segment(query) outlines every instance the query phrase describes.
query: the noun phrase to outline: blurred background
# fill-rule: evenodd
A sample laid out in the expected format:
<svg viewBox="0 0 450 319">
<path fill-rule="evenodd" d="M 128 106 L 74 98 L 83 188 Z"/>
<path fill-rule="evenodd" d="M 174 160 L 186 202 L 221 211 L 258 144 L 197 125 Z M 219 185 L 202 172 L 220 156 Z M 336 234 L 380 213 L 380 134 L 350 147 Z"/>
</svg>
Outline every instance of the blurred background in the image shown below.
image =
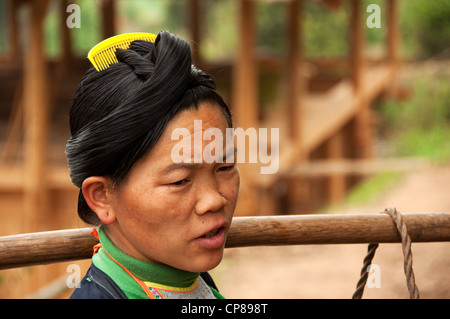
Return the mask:
<svg viewBox="0 0 450 319">
<path fill-rule="evenodd" d="M 65 144 L 69 137 L 68 112 L 75 90 L 89 64 L 86 57 L 89 50 L 101 40 L 119 33 L 171 31 L 191 42 L 194 63 L 214 77 L 219 91 L 229 105 L 235 117 L 235 127 L 280 128 L 279 147 L 279 169 L 276 174 L 259 175 L 259 164 L 241 164 L 242 185 L 236 216 L 342 213 L 377 213 L 390 203 L 401 211 L 450 211 L 448 191 L 450 172 L 450 0 L 429 1 L 423 0 L 125 0 L 0 0 L 0 236 L 39 231 L 86 227 L 78 218 L 76 208 L 78 190 L 70 183 L 64 152 Z M 366 247 L 325 247 L 228 249 L 221 266 L 213 271 L 225 296 L 232 298 L 350 298 L 357 281 Z M 67 297 L 70 293 L 66 283 L 68 262 L 54 265 L 18 268 L 0 271 L 0 298 L 38 297 L 43 298 Z M 448 298 L 450 291 L 439 277 L 427 277 L 438 269 L 448 269 L 449 259 L 432 260 L 448 255 L 448 245 L 422 248 L 428 264 L 418 267 L 425 275 L 425 296 Z M 400 250 L 385 256 L 385 269 L 398 268 L 389 282 L 393 287 L 369 291 L 369 297 L 404 298 L 406 290 L 401 266 L 387 266 L 402 259 Z M 290 279 L 274 277 L 289 263 Z M 292 273 L 298 276 L 298 290 L 291 287 Z M 90 261 L 77 261 L 83 275 Z M 271 274 L 254 272 L 255 269 L 274 269 Z M 352 264 L 337 267 L 345 259 Z M 330 261 L 335 266 L 330 274 Z"/>
</svg>

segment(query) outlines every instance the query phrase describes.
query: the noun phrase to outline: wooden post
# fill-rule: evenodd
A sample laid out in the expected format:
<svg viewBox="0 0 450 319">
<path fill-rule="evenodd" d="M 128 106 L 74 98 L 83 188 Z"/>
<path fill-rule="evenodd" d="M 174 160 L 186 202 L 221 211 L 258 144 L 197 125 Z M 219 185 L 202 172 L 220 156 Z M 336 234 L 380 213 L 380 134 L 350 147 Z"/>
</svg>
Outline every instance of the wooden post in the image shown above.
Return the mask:
<svg viewBox="0 0 450 319">
<path fill-rule="evenodd" d="M 362 0 L 351 0 L 351 21 L 350 26 L 351 30 L 351 50 L 350 63 L 352 74 L 352 79 L 355 91 L 358 92 L 362 85 L 363 76 L 364 68 L 363 54 L 364 44 L 363 30 L 364 24 L 362 16 Z"/>
<path fill-rule="evenodd" d="M 24 103 L 24 119 L 25 135 L 24 142 L 25 170 L 24 191 L 26 212 L 23 225 L 27 231 L 35 231 L 39 229 L 39 220 L 47 210 L 46 205 L 48 197 L 46 183 L 47 140 L 48 130 L 47 78 L 46 61 L 44 55 L 44 50 L 43 23 L 48 2 L 47 0 L 35 0 L 29 2 L 30 7 L 27 30 L 27 47 L 24 58 L 24 72 L 23 76 L 24 82 L 23 91 Z"/>
<path fill-rule="evenodd" d="M 10 44 L 9 55 L 10 61 L 17 61 L 19 54 L 19 40 L 18 23 L 18 19 L 17 14 L 20 3 L 17 1 L 10 0 L 7 5 L 8 5 L 9 27 L 9 38 L 8 40 Z"/>
<path fill-rule="evenodd" d="M 72 36 L 71 29 L 67 27 L 66 23 L 67 15 L 66 9 L 68 5 L 68 0 L 63 0 L 65 1 L 60 1 L 60 10 L 59 14 L 60 18 L 61 34 L 61 50 L 62 48 L 60 64 L 62 70 L 60 71 L 64 73 L 70 70 L 71 66 L 73 65 L 72 46 Z"/>
<path fill-rule="evenodd" d="M 350 64 L 352 75 L 353 86 L 355 91 L 357 91 L 361 88 L 362 84 L 364 68 L 363 53 L 364 45 L 363 28 L 362 5 L 361 0 L 351 0 L 351 18 L 350 27 L 351 41 L 350 60 Z"/>
<path fill-rule="evenodd" d="M 116 1 L 112 0 L 104 0 L 100 3 L 102 3 L 101 7 L 102 29 L 102 33 L 103 39 L 105 39 L 115 35 L 116 30 L 115 19 L 116 7 L 115 9 Z"/>
<path fill-rule="evenodd" d="M 49 123 L 48 114 L 49 107 L 48 102 L 47 68 L 44 50 L 44 42 L 43 25 L 49 0 L 34 0 L 28 2 L 29 8 L 26 28 L 27 44 L 24 53 L 23 83 L 24 119 L 24 206 L 23 229 L 27 231 L 38 231 L 45 227 L 43 222 L 49 222 L 48 211 L 49 192 L 46 178 L 48 142 L 48 127 Z M 47 274 L 39 269 L 32 272 L 33 279 L 29 284 L 29 289 L 35 289 L 47 280 Z"/>
<path fill-rule="evenodd" d="M 238 38 L 238 53 L 235 63 L 233 83 L 233 100 L 232 107 L 237 120 L 239 127 L 247 128 L 252 127 L 257 127 L 259 111 L 258 104 L 258 87 L 257 62 L 255 56 L 255 3 L 251 0 L 242 0 L 240 3 L 240 24 Z"/>
<path fill-rule="evenodd" d="M 397 65 L 399 58 L 399 43 L 400 45 L 399 37 L 399 31 L 398 0 L 387 0 L 387 24 L 388 32 L 387 36 L 388 46 L 388 56 L 389 62 L 395 66 Z"/>
<path fill-rule="evenodd" d="M 328 199 L 331 204 L 335 204 L 340 202 L 345 197 L 346 191 L 346 175 L 338 173 L 332 173 L 328 179 Z M 339 131 L 326 142 L 325 146 L 325 150 L 327 159 L 332 160 L 338 160 L 343 158 L 343 131 Z"/>
<path fill-rule="evenodd" d="M 192 37 L 191 42 L 192 54 L 193 64 L 201 68 L 201 64 L 200 43 L 201 39 L 200 16 L 200 5 L 199 0 L 189 0 L 190 21 L 191 37 Z"/>
<path fill-rule="evenodd" d="M 362 93 L 363 87 L 364 86 L 365 60 L 363 54 L 365 43 L 365 26 L 362 14 L 362 0 L 352 0 L 351 13 L 351 61 L 352 79 L 354 88 L 354 92 L 359 104 L 357 114 L 355 119 L 354 134 L 358 157 L 369 158 L 373 156 L 372 145 L 372 133 L 370 115 L 370 103 L 364 97 Z"/>
<path fill-rule="evenodd" d="M 243 0 L 238 2 L 240 3 L 240 20 L 238 36 L 238 47 L 236 59 L 233 71 L 232 96 L 232 102 L 231 109 L 235 123 L 235 127 L 239 127 L 245 129 L 258 127 L 258 117 L 259 113 L 258 98 L 258 84 L 257 63 L 254 50 L 255 44 L 255 2 L 252 0 Z M 240 200 L 236 209 L 236 214 L 251 215 L 259 211 L 258 206 L 259 201 L 257 190 L 258 186 L 253 184 L 256 169 L 255 164 L 250 164 L 248 160 L 250 148 L 248 141 L 244 150 L 238 150 L 238 152 L 245 152 L 247 158 L 244 163 L 239 163 L 241 177 Z"/>
<path fill-rule="evenodd" d="M 302 19 L 301 11 L 303 7 L 303 1 L 301 4 L 299 0 L 294 0 L 287 3 L 288 26 L 288 57 L 287 70 L 288 74 L 287 93 L 287 101 L 288 109 L 287 116 L 289 131 L 289 135 L 297 149 L 301 152 L 301 147 L 300 143 L 301 139 L 301 99 L 303 91 L 302 74 L 302 51 L 300 48 L 300 38 L 299 26 Z"/>
<path fill-rule="evenodd" d="M 388 91 L 388 94 L 392 96 L 396 96 L 398 91 L 398 85 L 397 76 L 399 65 L 399 48 L 400 44 L 399 27 L 398 2 L 398 0 L 387 0 L 387 27 L 388 31 L 387 36 L 387 55 L 389 66 L 392 72 L 392 82 L 393 82 Z"/>
</svg>

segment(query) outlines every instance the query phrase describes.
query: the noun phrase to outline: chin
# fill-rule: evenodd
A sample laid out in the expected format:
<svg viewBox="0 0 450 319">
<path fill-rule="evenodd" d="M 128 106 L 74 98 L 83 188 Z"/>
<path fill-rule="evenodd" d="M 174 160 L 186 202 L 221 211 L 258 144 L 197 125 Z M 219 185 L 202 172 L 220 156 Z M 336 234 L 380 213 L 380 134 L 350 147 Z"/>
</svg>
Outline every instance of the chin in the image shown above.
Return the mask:
<svg viewBox="0 0 450 319">
<path fill-rule="evenodd" d="M 191 269 L 184 269 L 193 272 L 206 272 L 211 270 L 218 266 L 222 260 L 223 256 L 223 249 L 220 249 L 220 251 L 211 252 L 207 254 L 201 255 L 203 256 L 198 256 L 194 259 L 196 263 L 192 263 L 189 267 Z"/>
</svg>

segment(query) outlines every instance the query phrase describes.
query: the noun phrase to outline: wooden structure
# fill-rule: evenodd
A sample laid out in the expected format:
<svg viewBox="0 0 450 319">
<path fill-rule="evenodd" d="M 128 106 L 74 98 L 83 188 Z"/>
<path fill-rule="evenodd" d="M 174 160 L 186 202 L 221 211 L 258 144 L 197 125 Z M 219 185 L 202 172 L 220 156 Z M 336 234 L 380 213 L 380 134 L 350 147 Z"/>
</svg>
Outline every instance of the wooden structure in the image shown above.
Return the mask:
<svg viewBox="0 0 450 319">
<path fill-rule="evenodd" d="M 350 39 L 349 44 L 351 55 L 344 59 L 331 61 L 306 60 L 303 53 L 302 37 L 305 0 L 285 0 L 288 51 L 284 60 L 265 60 L 257 55 L 256 30 L 255 20 L 257 0 L 239 0 L 239 40 L 235 58 L 231 64 L 212 65 L 203 60 L 199 49 L 202 45 L 201 18 L 202 0 L 187 0 L 194 62 L 212 74 L 219 69 L 230 69 L 231 91 L 225 94 L 237 120 L 236 127 L 247 128 L 251 127 L 280 128 L 279 151 L 279 173 L 272 175 L 260 175 L 258 165 L 244 163 L 241 172 L 241 193 L 236 215 L 260 215 L 310 212 L 323 203 L 340 201 L 351 184 L 345 173 L 320 171 L 320 191 L 315 185 L 315 178 L 301 174 L 303 165 L 314 166 L 315 160 L 342 159 L 351 164 L 373 157 L 373 126 L 370 106 L 377 97 L 394 87 L 399 62 L 398 0 L 385 0 L 387 19 L 387 56 L 379 61 L 370 61 L 364 56 L 365 28 L 363 0 L 322 0 L 322 4 L 330 7 L 346 4 L 351 8 Z M 6 3 L 10 50 L 6 56 L 0 57 L 0 113 L 9 115 L 9 121 L 1 140 L 0 183 L 0 202 L 17 200 L 5 218 L 5 227 L 0 235 L 76 227 L 80 224 L 75 213 L 77 189 L 70 183 L 64 155 L 65 142 L 69 136 L 67 123 L 58 124 L 58 116 L 66 120 L 69 103 L 79 79 L 89 65 L 87 59 L 76 57 L 72 49 L 71 30 L 66 26 L 67 6 L 71 1 L 33 0 L 11 0 Z M 284 99 L 266 115 L 260 109 L 258 78 L 260 71 L 271 66 L 285 71 Z M 53 5 L 59 7 L 61 55 L 56 59 L 50 61 L 44 54 L 44 36 L 43 25 L 48 8 Z M 116 34 L 116 17 L 119 13 L 114 0 L 99 1 L 102 39 Z M 346 69 L 345 75 L 320 89 L 320 77 L 309 76 L 306 68 L 311 65 L 318 70 L 324 67 Z M 69 213 L 56 216 L 48 213 L 55 210 Z"/>
</svg>

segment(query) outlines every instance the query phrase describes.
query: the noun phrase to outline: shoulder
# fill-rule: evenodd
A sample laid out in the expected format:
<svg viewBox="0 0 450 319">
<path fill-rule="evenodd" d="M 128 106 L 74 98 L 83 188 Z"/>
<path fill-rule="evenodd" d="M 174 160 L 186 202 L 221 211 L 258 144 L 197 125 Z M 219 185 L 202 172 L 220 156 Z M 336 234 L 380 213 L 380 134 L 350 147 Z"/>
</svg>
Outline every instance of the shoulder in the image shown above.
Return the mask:
<svg viewBox="0 0 450 319">
<path fill-rule="evenodd" d="M 85 276 L 81 281 L 79 287 L 75 289 L 70 299 L 126 299 L 126 296 L 112 279 L 94 265 L 92 263 Z"/>
</svg>

